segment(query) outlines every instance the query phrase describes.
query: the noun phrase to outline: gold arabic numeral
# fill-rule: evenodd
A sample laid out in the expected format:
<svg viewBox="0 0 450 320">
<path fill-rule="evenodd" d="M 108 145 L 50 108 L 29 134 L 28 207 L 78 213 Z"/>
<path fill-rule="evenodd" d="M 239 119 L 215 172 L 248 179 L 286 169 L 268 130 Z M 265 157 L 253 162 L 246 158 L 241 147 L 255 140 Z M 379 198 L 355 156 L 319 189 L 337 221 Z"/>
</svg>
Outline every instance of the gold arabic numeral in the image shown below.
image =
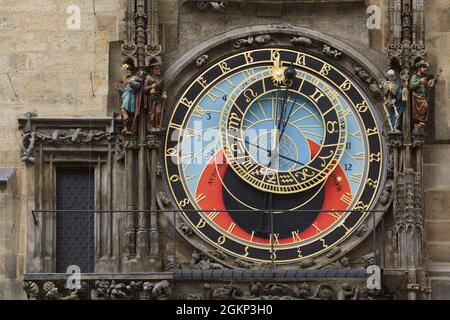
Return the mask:
<svg viewBox="0 0 450 320">
<path fill-rule="evenodd" d="M 303 258 L 302 251 L 301 252 L 301 247 L 298 247 L 297 250 L 298 258 Z"/>
<path fill-rule="evenodd" d="M 195 200 L 198 204 L 200 202 L 206 198 L 206 197 L 203 193 L 201 194 L 196 195 Z"/>
<path fill-rule="evenodd" d="M 306 56 L 304 54 L 300 53 L 298 53 L 296 60 L 296 64 L 298 65 L 305 66 L 306 64 Z"/>
<path fill-rule="evenodd" d="M 232 234 L 236 225 L 235 223 L 231 223 L 228 228 L 227 231 L 228 233 Z"/>
<path fill-rule="evenodd" d="M 249 256 L 249 246 L 246 246 L 244 249 L 244 255 L 242 256 L 246 257 Z"/>
<path fill-rule="evenodd" d="M 253 62 L 254 60 L 252 56 L 251 57 L 251 52 L 246 52 L 244 53 L 244 57 L 245 59 L 247 64 L 249 64 Z"/>
<path fill-rule="evenodd" d="M 366 101 L 362 101 L 364 102 L 357 104 L 356 108 L 359 113 L 363 113 L 367 111 L 369 107 Z"/>
<path fill-rule="evenodd" d="M 226 237 L 223 235 L 221 236 L 217 239 L 217 244 L 219 245 L 223 245 L 225 243 Z"/>
<path fill-rule="evenodd" d="M 228 126 L 228 129 L 238 129 L 239 127 L 240 121 L 241 123 L 241 118 L 236 114 L 238 113 L 232 112 L 230 115 Z"/>
<path fill-rule="evenodd" d="M 381 158 L 381 154 L 379 151 L 377 154 L 371 153 L 370 156 L 370 160 L 371 164 L 373 162 L 380 162 Z"/>
<path fill-rule="evenodd" d="M 349 179 L 349 181 L 351 181 L 355 183 L 359 183 L 358 184 L 361 182 L 362 178 L 362 174 L 352 174 Z"/>
<path fill-rule="evenodd" d="M 191 108 L 193 104 L 193 102 L 189 100 L 185 97 L 184 96 L 181 100 L 181 103 L 188 107 L 189 108 Z"/>
<path fill-rule="evenodd" d="M 339 132 L 339 125 L 337 121 L 328 121 L 326 127 L 327 128 L 327 132 L 331 134 Z"/>
<path fill-rule="evenodd" d="M 179 202 L 179 206 L 182 208 L 183 208 L 190 204 L 190 200 L 186 198 L 186 199 L 183 200 Z"/>
<path fill-rule="evenodd" d="M 180 176 L 176 175 L 172 175 L 170 178 L 171 183 L 172 182 L 176 182 L 180 181 Z"/>
<path fill-rule="evenodd" d="M 378 185 L 378 181 L 376 180 L 374 180 L 370 178 L 368 178 L 366 182 L 366 184 L 374 188 L 375 189 L 376 189 Z"/>
<path fill-rule="evenodd" d="M 315 88 L 315 92 L 311 95 L 309 97 L 317 103 L 318 103 L 319 100 L 323 97 L 324 97 L 324 94 L 317 88 Z"/>
<path fill-rule="evenodd" d="M 331 71 L 331 66 L 327 64 L 324 64 L 320 71 L 320 74 L 325 76 L 329 74 L 329 71 Z"/>
<path fill-rule="evenodd" d="M 345 80 L 340 86 L 340 87 L 343 91 L 347 91 L 351 89 L 352 85 L 350 81 L 349 80 Z"/>
<path fill-rule="evenodd" d="M 252 100 L 258 96 L 257 92 L 256 94 L 252 89 L 246 89 L 244 92 L 244 97 L 246 98 L 246 102 L 248 103 L 252 101 Z"/>
<path fill-rule="evenodd" d="M 192 116 L 195 117 L 201 118 L 205 115 L 206 111 L 202 108 L 200 106 L 196 106 L 193 112 Z"/>
<path fill-rule="evenodd" d="M 197 224 L 196 227 L 197 229 L 201 229 L 205 227 L 206 225 L 206 220 L 203 218 L 201 218 Z"/>
<path fill-rule="evenodd" d="M 231 71 L 231 67 L 230 69 L 225 61 L 223 61 L 219 63 L 219 67 L 224 75 L 226 73 L 230 71 Z"/>
<path fill-rule="evenodd" d="M 351 205 L 349 204 L 353 201 L 353 197 L 352 193 L 346 192 L 341 196 L 340 200 L 347 205 Z"/>
<path fill-rule="evenodd" d="M 366 132 L 368 136 L 378 134 L 379 132 L 377 127 L 372 128 L 374 129 L 370 128 L 368 128 Z"/>
<path fill-rule="evenodd" d="M 292 239 L 293 237 L 293 242 L 300 242 L 301 240 L 300 236 L 299 235 L 299 230 L 295 230 L 297 231 L 291 231 Z"/>
<path fill-rule="evenodd" d="M 325 243 L 325 239 L 323 238 L 320 239 L 320 240 L 322 243 L 324 248 L 327 248 L 329 246 Z"/>
</svg>

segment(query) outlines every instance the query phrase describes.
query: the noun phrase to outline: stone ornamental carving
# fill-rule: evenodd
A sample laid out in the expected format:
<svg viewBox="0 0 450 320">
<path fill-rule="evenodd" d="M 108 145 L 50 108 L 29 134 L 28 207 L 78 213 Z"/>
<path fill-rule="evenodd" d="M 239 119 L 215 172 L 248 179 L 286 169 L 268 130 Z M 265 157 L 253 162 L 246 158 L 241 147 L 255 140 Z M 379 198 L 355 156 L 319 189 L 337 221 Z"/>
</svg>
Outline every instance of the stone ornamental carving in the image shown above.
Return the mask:
<svg viewBox="0 0 450 320">
<path fill-rule="evenodd" d="M 202 55 L 196 59 L 196 64 L 197 68 L 201 68 L 202 67 L 208 63 L 209 57 L 209 56 L 205 54 L 203 55 Z"/>
<path fill-rule="evenodd" d="M 336 49 L 331 47 L 331 46 L 325 44 L 322 51 L 324 54 L 337 60 L 337 59 L 341 58 L 342 54 L 342 52 Z"/>
<path fill-rule="evenodd" d="M 293 45 L 298 46 L 311 47 L 312 45 L 313 44 L 311 39 L 306 37 L 292 37 L 292 38 L 290 41 Z"/>
<path fill-rule="evenodd" d="M 269 35 L 260 35 L 256 36 L 250 36 L 246 38 L 241 39 L 236 42 L 235 41 L 234 47 L 235 49 L 239 49 L 245 47 L 257 46 L 261 46 L 269 43 L 272 41 L 272 37 Z"/>
</svg>

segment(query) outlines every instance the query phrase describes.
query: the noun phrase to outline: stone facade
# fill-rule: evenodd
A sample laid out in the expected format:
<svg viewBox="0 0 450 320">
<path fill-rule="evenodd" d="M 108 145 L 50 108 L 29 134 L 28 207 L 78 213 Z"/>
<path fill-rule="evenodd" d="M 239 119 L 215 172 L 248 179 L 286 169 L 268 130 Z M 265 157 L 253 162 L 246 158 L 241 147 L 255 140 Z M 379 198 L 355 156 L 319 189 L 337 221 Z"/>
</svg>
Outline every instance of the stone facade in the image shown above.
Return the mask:
<svg viewBox="0 0 450 320">
<path fill-rule="evenodd" d="M 0 169 L 13 169 L 0 186 L 0 299 L 27 298 L 22 289 L 23 275 L 31 265 L 27 243 L 33 219 L 30 213 L 35 207 L 34 173 L 21 161 L 20 145 L 21 133 L 18 129 L 18 119 L 29 111 L 43 118 L 104 118 L 111 115 L 110 110 L 118 111 L 108 98 L 111 88 L 108 82 L 111 74 L 110 55 L 110 43 L 123 40 L 125 0 L 113 0 L 79 1 L 81 29 L 71 30 L 67 28 L 68 7 L 74 4 L 71 0 L 42 0 L 38 1 L 16 0 L 0 0 L 0 137 Z M 288 1 L 277 10 L 269 11 L 253 2 L 232 1 L 223 11 L 199 10 L 195 3 L 175 0 L 160 0 L 160 14 L 162 54 L 166 69 L 197 45 L 214 36 L 236 28 L 275 23 L 303 26 L 333 36 L 361 52 L 382 72 L 386 67 L 384 49 L 388 40 L 387 7 L 382 0 L 360 1 Z M 439 286 L 436 292 L 444 292 L 447 285 L 438 279 L 442 276 L 448 277 L 450 270 L 448 254 L 449 242 L 442 220 L 450 227 L 449 216 L 442 213 L 448 205 L 446 199 L 450 189 L 449 183 L 450 167 L 439 165 L 445 157 L 441 147 L 428 146 L 424 168 L 425 202 L 430 259 L 439 263 L 434 279 Z M 443 64 L 446 73 L 450 68 L 450 3 L 446 0 L 431 0 L 426 2 L 426 46 L 433 69 Z M 445 75 L 436 87 L 435 94 L 434 123 L 430 126 L 428 139 L 430 143 L 450 141 L 450 82 Z M 382 29 L 369 31 L 366 27 L 366 2 L 379 5 L 382 11 Z M 119 171 L 113 181 L 121 181 L 123 172 Z M 113 272 L 106 262 L 102 269 Z M 108 176 L 105 166 L 103 175 Z"/>
</svg>

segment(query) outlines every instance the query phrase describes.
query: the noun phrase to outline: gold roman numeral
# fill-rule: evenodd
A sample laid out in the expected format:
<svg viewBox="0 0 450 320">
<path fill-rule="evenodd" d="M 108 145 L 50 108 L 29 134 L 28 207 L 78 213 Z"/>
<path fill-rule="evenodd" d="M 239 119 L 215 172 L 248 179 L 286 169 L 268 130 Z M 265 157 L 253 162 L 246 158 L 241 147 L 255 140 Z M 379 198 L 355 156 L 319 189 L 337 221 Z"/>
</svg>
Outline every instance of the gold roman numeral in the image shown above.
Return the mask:
<svg viewBox="0 0 450 320">
<path fill-rule="evenodd" d="M 360 183 L 362 179 L 362 174 L 352 174 L 349 179 L 349 181 L 355 182 L 356 183 Z"/>
<path fill-rule="evenodd" d="M 214 212 L 211 212 L 208 216 L 208 218 L 212 220 L 212 221 L 219 216 L 220 212 L 216 212 L 218 211 Z"/>
<path fill-rule="evenodd" d="M 235 223 L 231 223 L 227 230 L 228 233 L 232 233 L 234 229 L 236 226 L 236 224 Z"/>
<path fill-rule="evenodd" d="M 293 240 L 293 242 L 297 242 L 301 241 L 301 239 L 299 235 L 299 231 L 297 230 L 298 231 L 293 231 L 291 232 Z"/>
<path fill-rule="evenodd" d="M 197 196 L 196 194 L 195 200 L 197 203 L 200 202 L 206 198 L 207 197 L 203 194 L 198 194 Z"/>
<path fill-rule="evenodd" d="M 353 199 L 352 193 L 349 193 L 347 192 L 343 194 L 340 199 L 340 200 L 349 206 Z M 330 213 L 329 213 L 330 215 L 332 214 Z"/>
<path fill-rule="evenodd" d="M 196 106 L 193 112 L 192 116 L 195 117 L 201 118 L 205 115 L 206 111 L 202 108 L 200 106 Z"/>
</svg>

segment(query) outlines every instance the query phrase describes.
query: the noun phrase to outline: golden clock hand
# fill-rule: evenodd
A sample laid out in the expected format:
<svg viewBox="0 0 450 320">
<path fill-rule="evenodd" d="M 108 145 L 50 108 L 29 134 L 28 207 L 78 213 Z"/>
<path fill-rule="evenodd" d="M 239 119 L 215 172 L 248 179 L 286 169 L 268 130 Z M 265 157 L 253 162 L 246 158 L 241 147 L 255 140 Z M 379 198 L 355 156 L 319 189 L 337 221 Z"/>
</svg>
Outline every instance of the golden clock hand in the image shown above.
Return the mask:
<svg viewBox="0 0 450 320">
<path fill-rule="evenodd" d="M 280 135 L 279 139 L 281 142 L 281 139 L 285 131 L 287 125 L 290 118 L 295 105 L 298 98 L 298 95 L 296 95 L 296 98 L 295 98 L 291 108 L 288 116 L 285 122 L 284 121 L 283 129 Z"/>
</svg>

